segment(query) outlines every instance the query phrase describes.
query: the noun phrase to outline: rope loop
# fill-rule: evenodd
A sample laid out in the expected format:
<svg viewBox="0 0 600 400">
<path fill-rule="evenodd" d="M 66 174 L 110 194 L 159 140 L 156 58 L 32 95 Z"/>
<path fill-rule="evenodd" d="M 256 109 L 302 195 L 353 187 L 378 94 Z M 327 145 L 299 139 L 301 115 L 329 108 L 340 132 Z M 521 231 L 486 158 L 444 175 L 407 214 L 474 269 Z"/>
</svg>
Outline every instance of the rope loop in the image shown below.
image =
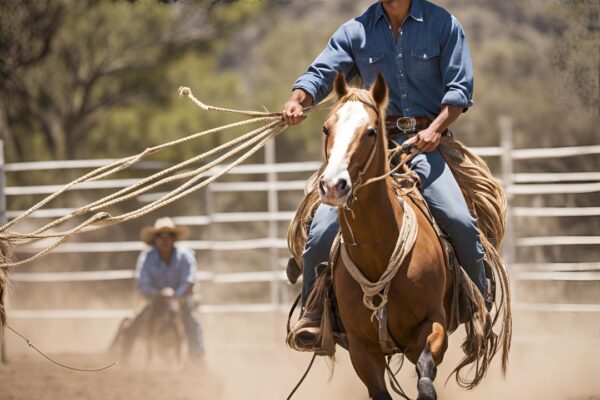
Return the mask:
<svg viewBox="0 0 600 400">
<path fill-rule="evenodd" d="M 363 294 L 363 303 L 366 308 L 373 311 L 370 321 L 374 321 L 378 311 L 384 308 L 388 301 L 388 294 L 392 279 L 395 277 L 399 269 L 414 246 L 418 232 L 418 224 L 415 213 L 411 206 L 406 204 L 405 200 L 401 196 L 396 198 L 404 213 L 402 223 L 396 244 L 387 266 L 385 270 L 377 282 L 370 281 L 363 273 L 359 267 L 353 262 L 343 241 L 340 245 L 340 253 L 345 266 L 349 273 L 361 287 Z M 378 297 L 382 300 L 375 306 L 374 299 Z"/>
<path fill-rule="evenodd" d="M 239 110 L 210 106 L 197 99 L 189 87 L 180 87 L 179 94 L 188 98 L 195 104 L 204 110 L 234 113 L 251 117 L 244 120 L 199 132 L 159 145 L 147 148 L 138 154 L 120 159 L 98 168 L 72 181 L 34 205 L 20 215 L 0 227 L 0 240 L 16 245 L 21 245 L 37 239 L 57 238 L 57 240 L 33 256 L 24 260 L 0 263 L 0 268 L 13 267 L 31 262 L 50 252 L 75 234 L 141 217 L 208 185 L 245 161 L 263 147 L 266 142 L 274 138 L 287 128 L 280 112 L 266 112 Z M 79 208 L 29 233 L 12 232 L 8 229 L 43 207 L 58 196 L 82 183 L 101 179 L 130 167 L 145 157 L 163 150 L 210 134 L 253 124 L 261 121 L 264 125 L 212 149 L 156 173 L 118 191 Z M 131 199 L 159 186 L 183 179 L 188 180 L 151 203 L 129 212 L 114 216 L 102 210 L 110 206 Z M 50 232 L 51 229 L 77 217 L 83 217 L 92 213 L 96 213 L 73 228 L 64 231 Z M 226 152 L 206 164 L 188 171 L 175 173 L 192 164 L 223 151 Z M 233 156 L 237 157 L 229 164 L 224 166 L 217 173 L 207 174 L 213 169 Z M 321 108 L 322 103 L 304 109 L 306 114 Z"/>
</svg>

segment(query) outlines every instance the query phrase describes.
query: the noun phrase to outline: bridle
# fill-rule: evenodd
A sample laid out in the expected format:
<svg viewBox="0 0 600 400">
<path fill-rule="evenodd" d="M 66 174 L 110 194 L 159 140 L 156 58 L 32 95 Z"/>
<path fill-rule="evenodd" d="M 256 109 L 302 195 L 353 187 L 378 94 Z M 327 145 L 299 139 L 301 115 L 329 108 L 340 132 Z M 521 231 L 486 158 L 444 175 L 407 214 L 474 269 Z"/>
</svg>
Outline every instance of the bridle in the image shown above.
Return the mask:
<svg viewBox="0 0 600 400">
<path fill-rule="evenodd" d="M 363 177 L 372 164 L 377 148 L 377 143 L 375 143 L 371 150 L 366 162 L 359 171 L 357 181 L 352 183 L 354 187 L 353 190 L 353 198 L 355 198 L 357 191 L 374 182 L 384 179 L 397 171 L 410 159 L 416 155 L 418 151 L 415 144 L 407 145 L 401 145 L 390 152 L 390 156 L 394 156 L 400 154 L 409 154 L 409 156 L 400 162 L 393 168 L 381 176 L 371 178 L 363 182 Z M 378 127 L 375 131 L 376 135 L 382 134 L 385 127 L 385 122 L 382 123 L 381 112 L 375 105 L 359 100 L 363 105 L 372 109 L 375 113 L 379 122 Z M 327 140 L 324 140 L 324 148 L 323 152 L 327 163 L 329 160 L 329 156 L 327 152 Z M 324 132 L 327 137 L 329 134 Z M 349 208 L 349 205 L 344 207 Z"/>
<path fill-rule="evenodd" d="M 415 144 L 407 145 L 400 145 L 384 156 L 394 156 L 403 153 L 409 155 L 388 171 L 382 175 L 368 179 L 363 182 L 363 177 L 372 164 L 378 147 L 377 142 L 375 142 L 365 163 L 360 169 L 356 183 L 352 182 L 354 187 L 350 198 L 353 199 L 343 206 L 344 210 L 349 211 L 354 216 L 352 208 L 352 203 L 357 199 L 356 195 L 359 190 L 370 184 L 384 179 L 397 171 L 410 159 L 416 155 L 418 151 Z M 385 134 L 385 122 L 382 122 L 381 113 L 375 105 L 360 101 L 363 105 L 372 109 L 376 114 L 379 123 L 375 133 L 376 135 Z M 356 246 L 367 246 L 384 245 L 389 243 L 388 241 L 357 244 L 351 228 L 344 213 L 341 218 L 346 225 L 352 237 L 352 243 L 345 244 Z M 324 140 L 324 154 L 326 162 L 330 161 L 327 152 L 327 140 Z M 327 137 L 329 133 L 325 133 L 325 126 L 324 133 Z"/>
</svg>

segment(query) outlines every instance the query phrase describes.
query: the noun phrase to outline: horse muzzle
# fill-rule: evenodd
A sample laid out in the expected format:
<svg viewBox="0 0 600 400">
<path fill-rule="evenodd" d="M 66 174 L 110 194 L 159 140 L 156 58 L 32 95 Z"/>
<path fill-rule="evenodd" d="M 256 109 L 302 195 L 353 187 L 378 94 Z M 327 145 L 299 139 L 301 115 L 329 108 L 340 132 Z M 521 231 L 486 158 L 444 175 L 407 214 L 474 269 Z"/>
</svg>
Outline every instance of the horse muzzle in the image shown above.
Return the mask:
<svg viewBox="0 0 600 400">
<path fill-rule="evenodd" d="M 330 206 L 338 207 L 346 205 L 349 198 L 352 192 L 352 186 L 350 178 L 347 173 L 341 174 L 335 178 L 329 179 L 322 177 L 319 181 L 319 191 L 321 202 Z"/>
</svg>

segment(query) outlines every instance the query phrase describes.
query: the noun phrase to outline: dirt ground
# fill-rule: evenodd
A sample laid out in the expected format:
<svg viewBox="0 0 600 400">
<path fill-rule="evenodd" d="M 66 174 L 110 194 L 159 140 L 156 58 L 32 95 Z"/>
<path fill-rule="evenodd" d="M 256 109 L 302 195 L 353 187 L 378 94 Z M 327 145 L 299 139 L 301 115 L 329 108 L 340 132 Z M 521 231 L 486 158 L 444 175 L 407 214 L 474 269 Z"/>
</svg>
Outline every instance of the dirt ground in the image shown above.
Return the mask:
<svg viewBox="0 0 600 400">
<path fill-rule="evenodd" d="M 120 363 L 108 370 L 95 373 L 75 372 L 56 367 L 38 356 L 13 334 L 7 331 L 9 364 L 0 366 L 0 400 L 84 399 L 91 400 L 154 400 L 162 399 L 177 400 L 200 399 L 224 400 L 235 399 L 285 399 L 303 372 L 310 358 L 308 354 L 297 353 L 284 346 L 285 315 L 279 313 L 240 315 L 209 315 L 201 318 L 206 334 L 207 353 L 203 360 L 191 362 L 182 367 Z M 458 388 L 452 379 L 444 386 L 445 379 L 460 355 L 458 348 L 459 332 L 451 337 L 450 350 L 438 372 L 436 383 L 439 399 L 528 399 L 600 400 L 600 346 L 597 340 L 539 340 L 534 344 L 531 337 L 514 340 L 507 378 L 502 379 L 496 364 L 479 387 L 469 392 Z M 101 351 L 107 347 L 118 321 L 109 320 L 82 322 L 51 320 L 33 324 L 24 320 L 16 320 L 10 323 L 58 360 L 76 367 L 98 368 L 114 360 Z M 353 371 L 347 353 L 339 350 L 333 375 L 327 360 L 319 359 L 294 399 L 326 399 L 363 400 L 368 398 L 366 390 Z M 407 361 L 400 375 L 400 382 L 412 398 L 415 394 L 416 375 L 412 365 Z"/>
</svg>

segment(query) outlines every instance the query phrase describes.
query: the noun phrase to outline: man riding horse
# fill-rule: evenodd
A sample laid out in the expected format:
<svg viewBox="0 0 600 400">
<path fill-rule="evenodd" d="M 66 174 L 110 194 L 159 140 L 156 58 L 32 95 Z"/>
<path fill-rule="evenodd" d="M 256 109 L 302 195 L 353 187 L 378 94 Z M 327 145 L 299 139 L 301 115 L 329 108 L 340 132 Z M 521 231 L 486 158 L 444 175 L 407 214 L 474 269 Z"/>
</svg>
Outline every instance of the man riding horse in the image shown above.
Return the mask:
<svg viewBox="0 0 600 400">
<path fill-rule="evenodd" d="M 382 74 L 389 88 L 389 102 L 386 121 L 388 136 L 398 143 L 413 144 L 422 152 L 410 160 L 408 166 L 419 175 L 421 192 L 438 224 L 448 236 L 460 263 L 483 296 L 489 312 L 492 304 L 484 267 L 484 253 L 476 222 L 470 212 L 457 181 L 437 148 L 443 135 L 447 134 L 449 126 L 473 104 L 473 69 L 466 37 L 462 27 L 455 17 L 442 8 L 425 0 L 381 0 L 371 6 L 361 15 L 343 24 L 332 36 L 327 46 L 294 85 L 291 97 L 284 105 L 283 113 L 286 124 L 295 125 L 306 119 L 302 109 L 319 102 L 331 91 L 338 72 L 342 72 L 349 81 L 358 74 L 367 87 L 373 83 L 378 73 Z M 331 246 L 339 229 L 337 207 L 320 204 L 314 215 L 303 253 L 303 275 L 302 302 L 303 308 L 315 283 L 317 265 L 327 260 Z M 320 316 L 303 312 L 299 325 L 318 326 Z M 333 187 L 346 185 L 344 178 L 335 176 Z"/>
<path fill-rule="evenodd" d="M 156 220 L 154 226 L 145 227 L 141 233 L 141 240 L 153 247 L 141 253 L 138 259 L 136 270 L 137 287 L 144 296 L 152 301 L 158 300 L 162 302 L 177 301 L 183 305 L 184 321 L 188 342 L 188 350 L 191 357 L 201 357 L 204 352 L 203 332 L 200 323 L 193 317 L 193 300 L 191 296 L 196 280 L 197 270 L 194 252 L 181 246 L 175 245 L 175 241 L 184 237 L 189 231 L 184 227 L 176 226 L 171 218 L 164 217 Z"/>
</svg>

